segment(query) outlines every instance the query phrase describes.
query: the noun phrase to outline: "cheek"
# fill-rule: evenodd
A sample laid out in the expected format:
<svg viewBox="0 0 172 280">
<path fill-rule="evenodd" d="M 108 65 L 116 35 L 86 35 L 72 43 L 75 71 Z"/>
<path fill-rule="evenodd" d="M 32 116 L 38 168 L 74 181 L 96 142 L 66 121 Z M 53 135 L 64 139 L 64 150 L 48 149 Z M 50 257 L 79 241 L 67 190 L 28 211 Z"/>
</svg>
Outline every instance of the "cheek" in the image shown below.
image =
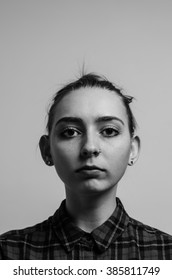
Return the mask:
<svg viewBox="0 0 172 280">
<path fill-rule="evenodd" d="M 54 163 L 55 164 L 56 170 L 63 171 L 61 170 L 66 170 L 66 168 L 71 166 L 76 153 L 74 147 L 71 147 L 70 145 L 59 143 L 60 144 L 52 145 L 51 152 Z"/>
<path fill-rule="evenodd" d="M 57 149 L 53 149 L 53 158 L 54 166 L 56 170 L 56 172 L 60 179 L 65 183 L 68 179 L 70 172 L 69 172 L 72 166 L 71 158 L 69 153 L 60 149 L 56 148 Z"/>
<path fill-rule="evenodd" d="M 108 171 L 109 170 L 108 174 L 109 180 L 113 186 L 114 185 L 115 185 L 120 181 L 124 174 L 126 170 L 128 165 L 129 155 L 129 149 L 119 149 L 115 151 L 114 150 L 112 154 L 111 152 L 110 158 L 109 167 Z"/>
<path fill-rule="evenodd" d="M 115 145 L 108 150 L 106 150 L 107 159 L 108 158 L 109 158 L 111 166 L 113 166 L 115 168 L 122 168 L 122 169 L 126 167 L 127 166 L 130 154 L 130 145 L 128 142 L 127 145 L 125 144 L 122 145 L 120 144 Z"/>
</svg>

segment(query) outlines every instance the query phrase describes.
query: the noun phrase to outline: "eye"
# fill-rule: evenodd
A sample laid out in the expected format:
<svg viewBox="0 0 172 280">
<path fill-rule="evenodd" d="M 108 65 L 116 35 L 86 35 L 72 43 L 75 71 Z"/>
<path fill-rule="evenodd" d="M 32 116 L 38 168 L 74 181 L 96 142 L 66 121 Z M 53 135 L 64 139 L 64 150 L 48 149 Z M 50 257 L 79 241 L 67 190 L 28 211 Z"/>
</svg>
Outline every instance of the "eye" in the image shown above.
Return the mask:
<svg viewBox="0 0 172 280">
<path fill-rule="evenodd" d="M 108 137 L 113 137 L 118 135 L 119 133 L 120 132 L 116 129 L 112 127 L 106 127 L 108 128 L 104 128 L 101 132 L 103 136 Z"/>
<path fill-rule="evenodd" d="M 72 138 L 76 137 L 82 133 L 76 129 L 72 127 L 68 127 L 66 128 L 62 131 L 61 136 L 65 138 Z"/>
</svg>

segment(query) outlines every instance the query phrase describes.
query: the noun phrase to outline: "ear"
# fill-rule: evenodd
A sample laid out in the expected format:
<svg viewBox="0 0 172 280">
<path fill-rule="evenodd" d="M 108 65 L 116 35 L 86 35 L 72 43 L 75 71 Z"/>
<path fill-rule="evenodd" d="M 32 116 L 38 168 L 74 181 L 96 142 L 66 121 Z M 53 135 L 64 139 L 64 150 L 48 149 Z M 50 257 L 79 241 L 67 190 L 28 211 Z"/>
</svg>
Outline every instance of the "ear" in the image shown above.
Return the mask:
<svg viewBox="0 0 172 280">
<path fill-rule="evenodd" d="M 140 138 L 138 136 L 134 136 L 131 141 L 131 149 L 129 158 L 129 162 L 128 165 L 132 166 L 138 159 L 139 158 L 140 150 Z"/>
<path fill-rule="evenodd" d="M 51 155 L 50 149 L 50 145 L 49 136 L 45 135 L 44 135 L 40 138 L 39 145 L 41 154 L 44 161 L 48 166 L 52 166 L 54 165 L 53 162 Z"/>
</svg>

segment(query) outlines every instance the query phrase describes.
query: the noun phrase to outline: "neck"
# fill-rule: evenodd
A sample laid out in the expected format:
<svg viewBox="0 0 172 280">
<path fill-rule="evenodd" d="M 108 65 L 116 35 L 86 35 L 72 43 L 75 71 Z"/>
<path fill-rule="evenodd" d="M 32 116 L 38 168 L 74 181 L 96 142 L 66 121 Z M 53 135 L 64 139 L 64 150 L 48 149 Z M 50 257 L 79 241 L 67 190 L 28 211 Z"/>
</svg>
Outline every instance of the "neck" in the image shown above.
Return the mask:
<svg viewBox="0 0 172 280">
<path fill-rule="evenodd" d="M 74 222 L 78 227 L 87 232 L 90 232 L 105 222 L 111 215 L 115 209 L 116 205 L 116 190 L 117 186 L 102 194 L 85 194 L 81 195 L 80 193 L 79 197 L 76 193 L 73 193 L 66 191 L 66 207 L 68 212 L 71 216 L 72 217 Z"/>
</svg>

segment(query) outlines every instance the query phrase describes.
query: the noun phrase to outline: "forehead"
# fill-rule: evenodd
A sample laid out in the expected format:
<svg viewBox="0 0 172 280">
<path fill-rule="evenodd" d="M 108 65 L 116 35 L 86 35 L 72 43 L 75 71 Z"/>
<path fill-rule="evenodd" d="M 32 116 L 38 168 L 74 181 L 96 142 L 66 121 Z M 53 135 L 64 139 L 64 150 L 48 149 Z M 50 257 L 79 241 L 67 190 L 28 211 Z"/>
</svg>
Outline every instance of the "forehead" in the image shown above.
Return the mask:
<svg viewBox="0 0 172 280">
<path fill-rule="evenodd" d="M 56 106 L 55 113 L 54 115 L 56 120 L 60 119 L 61 117 L 68 116 L 73 116 L 87 119 L 90 118 L 95 118 L 98 116 L 114 116 L 120 118 L 125 122 L 127 122 L 127 117 L 126 110 L 121 99 L 119 95 L 113 91 L 101 88 L 96 87 L 96 88 L 87 87 L 85 88 L 81 88 L 70 92 L 63 97 Z"/>
</svg>

